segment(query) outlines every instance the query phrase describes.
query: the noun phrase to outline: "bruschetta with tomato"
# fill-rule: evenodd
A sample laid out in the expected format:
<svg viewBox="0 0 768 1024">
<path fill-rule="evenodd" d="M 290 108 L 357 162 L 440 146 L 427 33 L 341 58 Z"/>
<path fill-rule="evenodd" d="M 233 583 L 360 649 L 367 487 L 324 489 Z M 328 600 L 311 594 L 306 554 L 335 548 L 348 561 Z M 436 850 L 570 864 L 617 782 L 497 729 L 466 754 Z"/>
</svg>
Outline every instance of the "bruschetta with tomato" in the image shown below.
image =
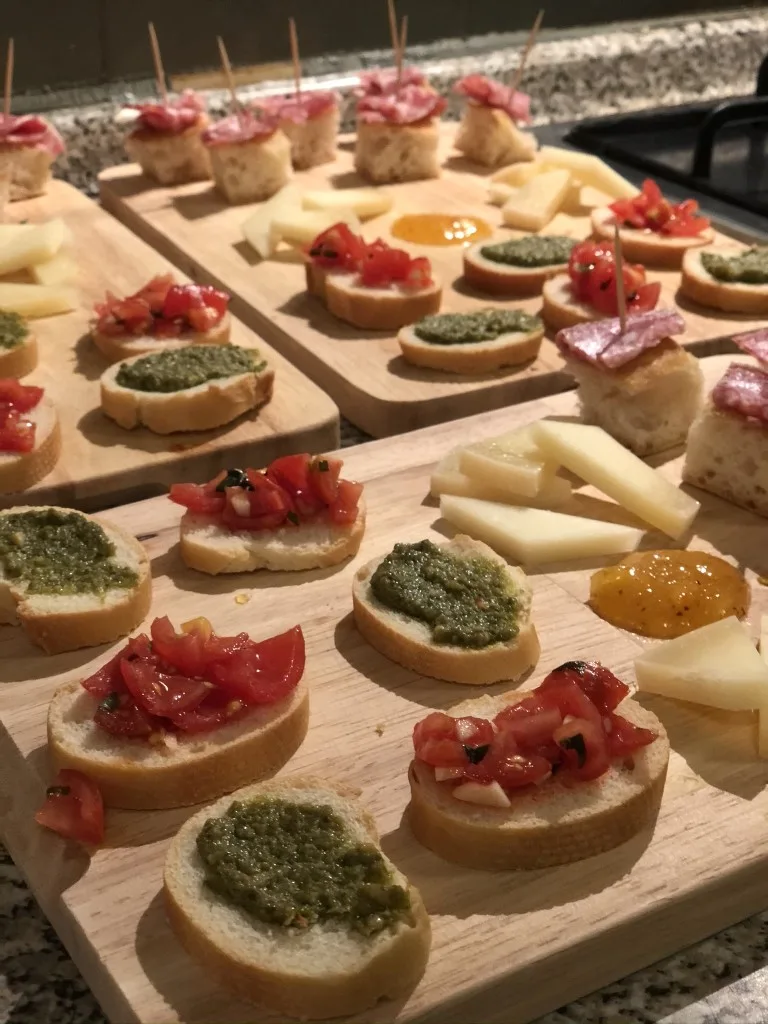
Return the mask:
<svg viewBox="0 0 768 1024">
<path fill-rule="evenodd" d="M 78 771 L 97 785 L 106 806 L 145 810 L 185 806 L 207 801 L 269 775 L 281 768 L 303 741 L 308 725 L 308 692 L 303 682 L 305 647 L 300 625 L 258 642 L 242 632 L 234 636 L 217 636 L 207 619 L 197 617 L 176 631 L 167 617 L 155 618 L 148 632 L 130 638 L 123 648 L 86 679 L 69 682 L 57 690 L 49 706 L 47 725 L 50 758 L 55 768 Z"/>
<path fill-rule="evenodd" d="M 0 378 L 0 493 L 22 492 L 49 474 L 60 457 L 62 443 L 59 421 L 55 406 L 40 387 L 24 385 L 14 378 Z"/>
<path fill-rule="evenodd" d="M 439 311 L 442 292 L 441 284 L 435 279 L 430 262 L 426 257 L 412 257 L 404 250 L 392 247 L 381 239 L 369 244 L 360 236 L 354 234 L 346 224 L 339 223 L 324 231 L 307 247 L 306 279 L 308 292 L 320 299 L 334 316 L 359 328 L 370 330 L 395 331 Z"/>
<path fill-rule="evenodd" d="M 418 841 L 446 860 L 480 870 L 538 869 L 577 861 L 614 848 L 654 823 L 664 788 L 670 749 L 663 725 L 654 714 L 630 698 L 630 688 L 605 667 L 595 662 L 571 661 L 552 671 L 535 690 L 468 700 L 445 712 L 432 712 L 416 724 L 413 735 L 414 757 L 409 770 L 411 797 L 407 818 Z"/>
<path fill-rule="evenodd" d="M 542 316 L 550 328 L 558 330 L 580 323 L 618 316 L 617 268 L 614 243 L 588 240 L 575 245 L 571 251 L 567 273 L 558 274 L 545 282 L 542 293 L 543 302 Z M 628 314 L 647 312 L 657 306 L 661 291 L 661 282 L 647 282 L 645 268 L 625 261 L 623 265 L 623 280 Z"/>
<path fill-rule="evenodd" d="M 96 304 L 90 334 L 97 348 L 112 362 L 167 349 L 174 350 L 190 344 L 226 344 L 230 337 L 229 294 L 216 288 L 190 283 L 177 284 L 171 274 L 155 276 L 134 294 L 121 299 L 108 291 L 103 302 Z"/>
<path fill-rule="evenodd" d="M 186 509 L 180 524 L 180 549 L 183 560 L 191 568 L 211 574 L 247 572 L 265 568 L 278 571 L 294 571 L 329 567 L 353 556 L 359 548 L 365 527 L 365 509 L 362 497 L 363 485 L 341 478 L 342 460 L 330 456 L 302 454 L 278 458 L 263 470 L 229 468 L 204 485 L 185 483 L 171 485 L 169 498 Z"/>
</svg>

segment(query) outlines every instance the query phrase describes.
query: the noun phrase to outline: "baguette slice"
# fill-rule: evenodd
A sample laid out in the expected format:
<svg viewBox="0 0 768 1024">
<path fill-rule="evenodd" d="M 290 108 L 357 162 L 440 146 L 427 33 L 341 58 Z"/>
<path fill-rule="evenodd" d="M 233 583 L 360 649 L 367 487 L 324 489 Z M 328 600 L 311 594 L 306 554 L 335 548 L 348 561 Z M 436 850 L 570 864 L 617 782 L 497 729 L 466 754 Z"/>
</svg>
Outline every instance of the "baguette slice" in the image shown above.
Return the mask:
<svg viewBox="0 0 768 1024">
<path fill-rule="evenodd" d="M 546 281 L 543 287 L 542 294 L 543 305 L 541 315 L 549 327 L 555 331 L 581 323 L 603 319 L 604 315 L 589 305 L 576 300 L 572 294 L 570 278 L 568 273 L 561 273 Z"/>
<path fill-rule="evenodd" d="M 0 348 L 0 377 L 22 378 L 32 372 L 38 364 L 39 358 L 38 342 L 35 334 L 30 331 L 21 343 L 11 348 Z"/>
<path fill-rule="evenodd" d="M 38 405 L 25 414 L 25 418 L 35 423 L 36 427 L 34 448 L 30 451 L 22 453 L 0 452 L 0 493 L 6 494 L 25 490 L 47 476 L 57 463 L 61 453 L 62 441 L 60 426 L 56 409 L 51 400 L 44 396 Z"/>
<path fill-rule="evenodd" d="M 291 158 L 294 169 L 305 170 L 335 160 L 337 153 L 337 138 L 340 121 L 340 111 L 337 103 L 319 115 L 298 123 L 287 118 L 280 121 L 279 127 L 289 140 L 291 148 Z"/>
<path fill-rule="evenodd" d="M 271 397 L 275 372 L 268 367 L 258 372 L 240 374 L 171 393 L 144 392 L 118 385 L 116 377 L 121 366 L 143 357 L 137 356 L 111 365 L 101 377 L 101 408 L 105 414 L 127 430 L 143 425 L 155 433 L 166 435 L 175 432 L 208 430 L 227 424 L 247 412 L 267 402 Z"/>
<path fill-rule="evenodd" d="M 188 331 L 177 338 L 167 339 L 160 339 L 149 336 L 115 336 L 101 332 L 95 328 L 91 332 L 91 336 L 97 348 L 111 363 L 159 351 L 183 348 L 193 344 L 215 345 L 226 344 L 230 342 L 231 322 L 231 315 L 227 312 L 218 325 L 204 332 Z"/>
<path fill-rule="evenodd" d="M 477 375 L 495 371 L 507 366 L 517 366 L 536 358 L 539 352 L 544 333 L 543 328 L 526 333 L 519 331 L 502 334 L 496 339 L 464 344 L 443 344 L 424 341 L 417 337 L 413 325 L 399 330 L 398 341 L 404 358 L 414 365 L 463 375 Z"/>
<path fill-rule="evenodd" d="M 458 535 L 441 547 L 453 556 L 470 558 L 479 556 L 502 565 L 520 599 L 519 632 L 516 638 L 505 643 L 495 643 L 483 649 L 469 649 L 453 645 L 433 643 L 427 624 L 389 608 L 377 600 L 371 590 L 370 579 L 383 558 L 376 558 L 356 571 L 353 583 L 353 610 L 357 628 L 366 640 L 382 654 L 413 672 L 446 681 L 472 685 L 489 685 L 502 681 L 518 679 L 537 662 L 540 652 L 539 640 L 531 618 L 531 589 L 524 572 L 519 568 L 510 566 L 488 546 L 463 535 Z"/>
<path fill-rule="evenodd" d="M 399 125 L 384 123 L 368 123 L 360 121 L 357 126 L 355 157 L 355 168 L 362 177 L 376 184 L 384 184 L 436 178 L 441 174 L 438 158 L 439 128 L 436 120 L 414 125 Z"/>
<path fill-rule="evenodd" d="M 649 230 L 621 227 L 619 231 L 624 258 L 629 261 L 645 265 L 668 268 L 679 268 L 687 251 L 695 251 L 699 247 L 711 244 L 714 238 L 714 231 L 710 228 L 695 236 L 665 236 Z M 615 213 L 608 207 L 601 207 L 592 211 L 591 220 L 593 234 L 596 238 L 613 241 L 614 237 Z"/>
<path fill-rule="evenodd" d="M 202 141 L 201 135 L 208 122 L 206 115 L 200 115 L 196 123 L 181 132 L 173 134 L 144 129 L 132 131 L 125 139 L 125 148 L 128 156 L 139 164 L 144 174 L 161 184 L 167 186 L 209 179 L 211 175 L 211 165 L 208 151 Z"/>
<path fill-rule="evenodd" d="M 683 258 L 680 290 L 682 295 L 702 306 L 745 315 L 768 316 L 768 285 L 736 282 L 722 282 L 713 277 L 704 267 L 701 260 L 702 250 L 689 250 Z M 734 245 L 719 245 L 708 250 L 728 257 L 737 255 L 744 250 L 744 246 Z"/>
<path fill-rule="evenodd" d="M 28 594 L 25 582 L 8 579 L 0 568 L 0 623 L 21 625 L 31 641 L 51 655 L 112 642 L 132 631 L 146 616 L 150 608 L 152 587 L 149 559 L 142 545 L 131 535 L 108 521 L 78 513 L 85 518 L 92 518 L 102 527 L 115 548 L 114 560 L 135 570 L 138 577 L 137 585 L 132 589 L 115 588 L 102 595 L 86 594 L 60 596 Z M 41 510 L 47 506 L 18 506 L 0 512 L 0 516 L 15 513 Z M 58 509 L 70 513 L 72 509 Z"/>
<path fill-rule="evenodd" d="M 318 294 L 323 294 L 328 310 L 336 317 L 359 328 L 368 330 L 395 331 L 439 311 L 442 293 L 442 285 L 436 279 L 429 287 L 416 291 L 407 291 L 398 287 L 382 288 L 367 287 L 357 283 L 357 275 L 338 273 L 313 275 L 313 280 L 317 280 Z"/>
<path fill-rule="evenodd" d="M 278 780 L 246 788 L 204 809 L 188 820 L 170 844 L 164 871 L 164 896 L 170 924 L 186 951 L 219 980 L 226 990 L 293 1017 L 304 1019 L 328 1019 L 362 1012 L 382 999 L 404 996 L 419 982 L 426 966 L 431 942 L 430 922 L 419 893 L 389 859 L 385 857 L 396 883 L 408 889 L 413 914 L 392 929 L 368 938 L 323 925 L 313 925 L 300 933 L 288 935 L 275 926 L 269 927 L 225 903 L 205 886 L 203 866 L 196 849 L 197 834 L 208 817 L 225 814 L 234 799 L 243 800 L 264 796 L 330 806 L 344 821 L 357 841 L 380 845 L 373 817 L 356 801 L 360 791 L 343 785 L 309 777 Z"/>
<path fill-rule="evenodd" d="M 567 270 L 568 263 L 539 267 L 518 267 L 495 262 L 483 256 L 481 250 L 490 243 L 481 242 L 465 249 L 463 255 L 463 275 L 466 282 L 480 291 L 489 294 L 503 296 L 529 295 L 538 293 L 549 279 L 562 274 Z"/>
<path fill-rule="evenodd" d="M 185 513 L 180 524 L 180 551 L 183 561 L 190 568 L 213 575 L 254 571 L 261 569 L 277 571 L 299 571 L 331 567 L 357 554 L 365 528 L 365 507 L 361 499 L 357 518 L 351 526 L 318 523 L 297 527 L 292 526 L 266 531 L 231 531 L 223 528 L 207 517 Z"/>
<path fill-rule="evenodd" d="M 277 129 L 270 137 L 214 144 L 207 147 L 211 165 L 211 173 L 216 187 L 228 203 L 232 205 L 257 202 L 269 199 L 288 183 L 293 174 L 291 162 L 291 144 L 283 132 Z"/>
<path fill-rule="evenodd" d="M 10 201 L 17 201 L 29 199 L 44 194 L 51 179 L 51 167 L 55 159 L 46 149 L 29 146 L 13 146 L 6 144 L 0 144 L 0 158 L 5 154 L 9 155 L 11 168 L 10 191 Z"/>
<path fill-rule="evenodd" d="M 271 705 L 254 708 L 244 717 L 203 734 L 166 734 L 163 743 L 113 736 L 100 729 L 93 720 L 99 701 L 82 688 L 78 680 L 58 688 L 49 706 L 47 724 L 49 754 L 55 768 L 75 769 L 89 776 L 99 787 L 106 805 L 127 809 L 152 810 L 186 806 L 212 800 L 243 785 L 274 774 L 294 755 L 306 735 L 309 716 L 308 690 L 303 680 L 288 697 Z"/>
<path fill-rule="evenodd" d="M 550 778 L 533 792 L 525 791 L 512 798 L 513 809 L 494 808 L 457 800 L 449 788 L 435 781 L 434 771 L 415 759 L 408 770 L 412 797 L 408 809 L 408 821 L 417 840 L 442 858 L 466 867 L 484 870 L 535 870 L 581 860 L 617 847 L 654 823 L 663 794 L 670 749 L 665 729 L 656 716 L 629 697 L 618 706 L 617 712 L 637 726 L 653 729 L 659 735 L 655 741 L 634 754 L 632 770 L 616 763 L 599 779 L 567 787 Z M 528 696 L 525 692 L 518 691 L 498 696 L 487 695 L 463 702 L 447 712 L 455 717 L 470 716 L 493 718 L 503 708 Z"/>
<path fill-rule="evenodd" d="M 504 111 L 470 101 L 466 104 L 454 146 L 470 160 L 490 169 L 517 162 L 529 162 L 535 159 L 539 144 L 535 136 L 518 128 L 510 116 Z"/>
</svg>

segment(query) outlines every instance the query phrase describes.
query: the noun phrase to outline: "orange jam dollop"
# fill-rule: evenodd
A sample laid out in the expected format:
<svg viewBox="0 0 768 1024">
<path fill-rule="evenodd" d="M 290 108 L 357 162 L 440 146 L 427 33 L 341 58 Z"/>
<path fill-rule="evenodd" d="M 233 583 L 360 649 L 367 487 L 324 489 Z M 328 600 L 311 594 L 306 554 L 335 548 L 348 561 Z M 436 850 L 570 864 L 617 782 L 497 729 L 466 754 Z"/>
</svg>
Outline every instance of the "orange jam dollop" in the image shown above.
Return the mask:
<svg viewBox="0 0 768 1024">
<path fill-rule="evenodd" d="M 489 238 L 493 233 L 490 225 L 480 218 L 445 214 L 422 213 L 424 214 L 409 214 L 399 217 L 391 226 L 390 231 L 393 236 L 401 240 L 417 244 L 439 246 L 466 245 Z"/>
<path fill-rule="evenodd" d="M 749 609 L 751 595 L 748 583 L 738 570 L 720 557 L 702 552 L 683 550 L 655 550 L 630 554 L 615 565 L 598 570 L 592 575 L 590 585 L 590 605 L 599 616 L 617 626 L 640 635 L 662 639 L 673 638 L 729 616 L 744 617 Z"/>
</svg>

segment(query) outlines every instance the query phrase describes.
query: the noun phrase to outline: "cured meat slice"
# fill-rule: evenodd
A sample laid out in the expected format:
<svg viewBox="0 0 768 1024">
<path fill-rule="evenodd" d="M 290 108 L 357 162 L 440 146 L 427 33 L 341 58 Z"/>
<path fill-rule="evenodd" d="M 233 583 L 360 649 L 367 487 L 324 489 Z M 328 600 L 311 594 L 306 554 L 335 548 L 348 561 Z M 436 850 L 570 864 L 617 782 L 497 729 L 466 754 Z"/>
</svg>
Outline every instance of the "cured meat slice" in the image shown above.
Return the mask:
<svg viewBox="0 0 768 1024">
<path fill-rule="evenodd" d="M 762 364 L 768 365 L 768 328 L 763 328 L 753 331 L 747 332 L 733 336 L 732 340 L 742 351 L 753 356 Z"/>
<path fill-rule="evenodd" d="M 127 104 L 125 109 L 135 111 L 139 114 L 136 128 L 170 134 L 179 134 L 195 124 L 205 109 L 204 101 L 192 90 L 185 90 L 181 95 L 166 104 L 156 102 Z"/>
<path fill-rule="evenodd" d="M 358 98 L 371 95 L 386 95 L 396 92 L 398 88 L 397 69 L 374 69 L 370 71 L 361 73 L 359 86 L 352 93 Z M 418 68 L 411 66 L 402 67 L 400 79 L 400 88 L 414 85 L 419 86 L 426 86 L 426 77 Z"/>
<path fill-rule="evenodd" d="M 384 123 L 404 125 L 414 124 L 439 116 L 445 109 L 447 104 L 444 98 L 435 93 L 430 89 L 415 85 L 402 87 L 396 94 L 378 95 L 367 95 L 360 99 L 357 109 L 358 118 L 365 123 Z"/>
<path fill-rule="evenodd" d="M 525 93 L 518 91 L 513 91 L 509 86 L 479 74 L 471 74 L 458 81 L 454 87 L 454 91 L 466 97 L 475 103 L 504 111 L 515 121 L 530 122 L 530 97 Z"/>
<path fill-rule="evenodd" d="M 64 142 L 55 128 L 46 120 L 36 115 L 21 115 L 17 116 L 0 114 L 0 145 L 37 148 L 47 151 L 53 160 L 65 150 Z"/>
<path fill-rule="evenodd" d="M 248 142 L 255 140 L 262 141 L 274 134 L 277 128 L 277 123 L 274 117 L 267 115 L 259 117 L 247 112 L 239 115 L 232 115 L 217 122 L 206 128 L 202 135 L 203 142 L 207 145 L 217 145 Z"/>
<path fill-rule="evenodd" d="M 648 312 L 629 316 L 623 332 L 619 318 L 588 322 L 558 331 L 555 341 L 559 349 L 563 352 L 605 369 L 616 369 L 628 363 L 643 352 L 656 346 L 665 338 L 685 332 L 685 323 L 678 312 L 667 310 L 652 310 Z"/>
<path fill-rule="evenodd" d="M 715 407 L 721 411 L 735 413 L 752 422 L 768 426 L 768 371 L 761 368 L 741 364 L 733 363 L 713 389 L 712 400 Z"/>
<path fill-rule="evenodd" d="M 279 121 L 290 121 L 297 124 L 301 124 L 323 115 L 338 105 L 338 98 L 335 92 L 329 91 L 316 91 L 262 98 L 255 101 L 252 105 L 252 110 L 258 112 L 268 120 L 273 119 Z"/>
</svg>

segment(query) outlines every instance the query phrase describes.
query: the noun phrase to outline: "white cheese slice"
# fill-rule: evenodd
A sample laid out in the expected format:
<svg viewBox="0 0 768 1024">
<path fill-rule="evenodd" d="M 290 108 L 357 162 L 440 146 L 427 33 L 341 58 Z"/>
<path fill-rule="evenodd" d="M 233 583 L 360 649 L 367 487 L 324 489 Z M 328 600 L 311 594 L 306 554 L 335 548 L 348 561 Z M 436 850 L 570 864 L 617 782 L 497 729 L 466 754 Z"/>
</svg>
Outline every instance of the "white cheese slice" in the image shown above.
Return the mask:
<svg viewBox="0 0 768 1024">
<path fill-rule="evenodd" d="M 33 225 L 28 223 L 23 224 L 0 224 L 0 246 L 4 246 L 24 233 L 28 232 L 32 229 Z"/>
<path fill-rule="evenodd" d="M 768 665 L 757 651 L 744 626 L 734 617 L 729 617 L 650 648 L 634 662 L 636 677 L 639 690 L 726 710 L 752 710 L 768 704 Z"/>
<path fill-rule="evenodd" d="M 499 169 L 490 178 L 491 184 L 502 184 L 516 188 L 519 188 L 538 175 L 545 169 L 543 162 L 538 157 L 531 161 L 520 161 Z"/>
<path fill-rule="evenodd" d="M 49 286 L 56 286 L 70 284 L 76 279 L 78 272 L 78 267 L 72 256 L 64 251 L 59 251 L 52 259 L 35 265 L 31 269 L 32 276 L 37 284 Z"/>
<path fill-rule="evenodd" d="M 452 792 L 452 796 L 458 800 L 483 806 L 502 808 L 511 808 L 511 802 L 498 782 L 494 781 L 488 784 L 484 784 L 468 781 L 456 787 Z"/>
<path fill-rule="evenodd" d="M 503 206 L 511 197 L 517 193 L 519 186 L 517 187 L 500 181 L 496 183 L 492 181 L 488 187 L 488 202 L 497 206 Z"/>
<path fill-rule="evenodd" d="M 360 219 L 368 219 L 388 212 L 392 209 L 393 201 L 391 194 L 376 188 L 357 188 L 322 190 L 312 190 L 303 194 L 302 200 L 304 209 L 313 210 L 339 211 L 352 210 Z"/>
<path fill-rule="evenodd" d="M 35 284 L 0 282 L 0 310 L 14 312 L 29 318 L 43 317 L 71 311 L 77 307 L 77 298 L 73 289 L 59 286 L 51 287 Z"/>
<path fill-rule="evenodd" d="M 555 476 L 557 464 L 545 459 L 533 438 L 531 427 L 525 427 L 493 438 L 470 444 L 460 451 L 459 468 L 461 472 L 488 486 L 501 486 L 508 490 L 530 497 L 540 494 L 541 488 Z"/>
<path fill-rule="evenodd" d="M 674 538 L 679 538 L 688 530 L 701 505 L 623 446 L 599 427 L 569 422 L 541 421 L 534 425 L 534 439 L 544 453 L 645 521 Z"/>
<path fill-rule="evenodd" d="M 440 507 L 442 516 L 453 525 L 475 539 L 483 541 L 499 553 L 525 564 L 533 564 L 623 553 L 636 550 L 643 536 L 643 531 L 624 526 L 538 509 L 518 507 L 451 495 L 442 495 Z"/>
<path fill-rule="evenodd" d="M 347 209 L 325 210 L 307 210 L 301 209 L 284 214 L 280 213 L 273 217 L 270 230 L 273 242 L 280 241 L 293 245 L 303 245 L 311 243 L 317 235 L 334 225 L 341 222 L 347 224 L 354 233 L 359 233 L 361 226 L 358 216 L 354 211 Z"/>
<path fill-rule="evenodd" d="M 242 229 L 244 237 L 262 259 L 266 259 L 274 254 L 279 242 L 271 230 L 273 220 L 277 217 L 285 217 L 301 211 L 301 191 L 294 185 L 287 185 L 267 201 L 259 205 L 243 224 Z"/>
<path fill-rule="evenodd" d="M 447 494 L 469 497 L 495 502 L 544 508 L 554 508 L 565 504 L 572 496 L 571 483 L 562 477 L 554 475 L 544 481 L 536 495 L 527 497 L 506 488 L 501 484 L 491 485 L 484 483 L 461 472 L 459 467 L 462 448 L 456 448 L 445 455 L 434 469 L 430 481 L 430 493 L 435 497 Z"/>
<path fill-rule="evenodd" d="M 598 157 L 574 150 L 550 146 L 542 146 L 539 152 L 539 158 L 546 167 L 567 169 L 582 185 L 590 186 L 614 198 L 631 198 L 639 193 L 639 188 L 624 178 Z"/>
<path fill-rule="evenodd" d="M 545 172 L 531 179 L 507 200 L 502 207 L 502 220 L 507 227 L 525 231 L 539 231 L 549 223 L 558 211 L 569 192 L 571 181 L 571 173 L 563 168 Z"/>
<path fill-rule="evenodd" d="M 68 234 L 64 221 L 60 218 L 55 218 L 47 222 L 32 226 L 29 231 L 22 232 L 0 246 L 0 275 L 10 274 L 33 266 L 38 263 L 50 260 L 60 249 Z"/>
</svg>

